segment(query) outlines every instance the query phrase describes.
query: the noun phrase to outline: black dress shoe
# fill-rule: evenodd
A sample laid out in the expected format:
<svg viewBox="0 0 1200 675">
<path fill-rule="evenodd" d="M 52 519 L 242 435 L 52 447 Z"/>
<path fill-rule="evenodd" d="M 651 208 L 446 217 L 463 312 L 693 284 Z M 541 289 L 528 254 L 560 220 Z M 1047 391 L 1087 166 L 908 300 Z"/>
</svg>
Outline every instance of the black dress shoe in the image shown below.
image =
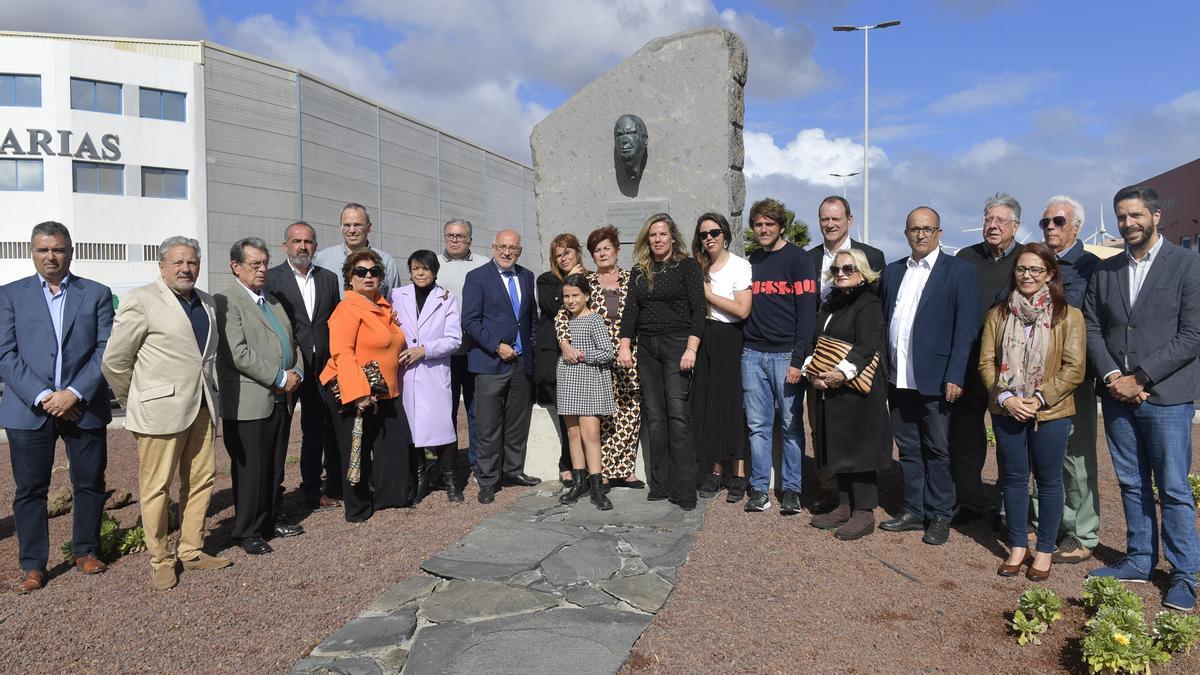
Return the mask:
<svg viewBox="0 0 1200 675">
<path fill-rule="evenodd" d="M 540 478 L 530 476 L 522 472 L 521 473 L 505 475 L 502 479 L 502 484 L 506 486 L 524 486 L 529 487 L 538 485 L 542 482 Z"/>
<path fill-rule="evenodd" d="M 300 525 L 277 524 L 274 528 L 274 537 L 281 538 L 285 538 L 297 536 L 304 533 L 304 528 Z"/>
<path fill-rule="evenodd" d="M 969 508 L 961 507 L 955 515 L 951 518 L 950 525 L 955 526 L 964 525 L 982 517 L 980 514 Z"/>
<path fill-rule="evenodd" d="M 481 486 L 478 493 L 478 502 L 482 504 L 489 504 L 495 502 L 495 488 L 491 487 Z"/>
<path fill-rule="evenodd" d="M 940 517 L 933 517 L 921 540 L 925 543 L 932 545 L 942 545 L 949 539 L 950 524 L 948 519 Z"/>
<path fill-rule="evenodd" d="M 924 524 L 924 519 L 906 510 L 899 517 L 884 521 L 878 525 L 880 529 L 893 532 L 916 531 L 925 529 Z"/>
<path fill-rule="evenodd" d="M 272 552 L 273 548 L 263 539 L 259 537 L 249 537 L 241 540 L 240 545 L 244 552 L 250 555 L 263 555 Z"/>
</svg>

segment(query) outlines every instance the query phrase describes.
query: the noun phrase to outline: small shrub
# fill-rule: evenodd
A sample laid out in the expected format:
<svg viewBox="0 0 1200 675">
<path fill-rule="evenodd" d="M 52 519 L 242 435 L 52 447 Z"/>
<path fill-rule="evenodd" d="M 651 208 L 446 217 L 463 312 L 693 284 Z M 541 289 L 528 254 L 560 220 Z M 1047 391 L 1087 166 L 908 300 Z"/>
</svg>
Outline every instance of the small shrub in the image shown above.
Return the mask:
<svg viewBox="0 0 1200 675">
<path fill-rule="evenodd" d="M 1046 631 L 1048 625 L 1035 617 L 1027 617 L 1023 611 L 1019 609 L 1014 612 L 1013 620 L 1010 625 L 1011 629 L 1017 636 L 1017 641 L 1019 645 L 1023 646 L 1031 642 L 1035 644 L 1041 644 L 1037 635 Z"/>
<path fill-rule="evenodd" d="M 1094 625 L 1082 641 L 1082 651 L 1083 659 L 1091 673 L 1103 672 L 1116 673 L 1150 673 L 1150 665 L 1164 663 L 1170 659 L 1170 655 L 1144 633 L 1137 631 L 1124 631 L 1107 622 L 1101 622 Z"/>
<path fill-rule="evenodd" d="M 144 551 L 146 550 L 146 545 L 144 539 L 144 530 L 140 522 L 136 526 L 128 530 L 124 531 L 122 539 L 118 547 L 119 554 L 123 556 Z"/>
<path fill-rule="evenodd" d="M 1188 473 L 1188 479 L 1194 502 L 1200 503 L 1200 475 L 1193 473 Z"/>
<path fill-rule="evenodd" d="M 1153 629 L 1154 640 L 1166 651 L 1173 653 L 1190 653 L 1200 635 L 1200 618 L 1193 615 L 1187 615 L 1166 611 L 1162 611 L 1157 614 L 1154 620 Z"/>
<path fill-rule="evenodd" d="M 1085 624 L 1089 630 L 1100 623 L 1108 623 L 1120 631 L 1127 632 L 1145 633 L 1146 627 L 1145 618 L 1141 612 L 1125 608 L 1108 605 L 1102 605 L 1094 617 Z"/>
<path fill-rule="evenodd" d="M 119 557 L 145 550 L 144 535 L 140 520 L 135 527 L 128 529 L 122 529 L 119 522 L 105 511 L 101 516 L 99 549 L 96 556 L 105 562 L 110 562 Z M 76 560 L 69 540 L 62 544 L 61 549 L 68 564 L 74 565 Z"/>
<path fill-rule="evenodd" d="M 1044 587 L 1034 586 L 1023 592 L 1018 601 L 1018 606 L 1021 612 L 1046 624 L 1050 624 L 1062 617 L 1062 599 L 1052 591 Z"/>
<path fill-rule="evenodd" d="M 994 428 L 990 426 L 986 428 L 986 432 L 987 444 L 990 446 L 996 446 L 996 437 L 995 433 Z"/>
<path fill-rule="evenodd" d="M 1109 605 L 1113 603 L 1113 598 L 1122 594 L 1130 592 L 1119 581 L 1112 577 L 1088 577 L 1083 583 L 1084 591 L 1082 598 L 1084 606 L 1095 612 L 1101 605 Z"/>
</svg>

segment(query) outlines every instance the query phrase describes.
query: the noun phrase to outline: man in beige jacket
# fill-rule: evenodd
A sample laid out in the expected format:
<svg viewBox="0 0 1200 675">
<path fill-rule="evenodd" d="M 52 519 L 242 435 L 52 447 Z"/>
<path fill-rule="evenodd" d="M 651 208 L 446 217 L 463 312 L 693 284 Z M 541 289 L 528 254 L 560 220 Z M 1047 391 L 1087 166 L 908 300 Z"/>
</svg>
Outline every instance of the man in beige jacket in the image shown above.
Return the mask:
<svg viewBox="0 0 1200 675">
<path fill-rule="evenodd" d="M 158 247 L 161 278 L 123 297 L 102 363 L 102 372 L 126 412 L 125 427 L 133 433 L 138 443 L 140 504 L 146 544 L 151 556 L 152 586 L 165 591 L 177 584 L 176 563 L 181 562 L 184 570 L 225 568 L 231 561 L 209 555 L 202 550 L 206 513 L 215 481 L 214 426 L 219 407 L 215 364 L 219 339 L 213 297 L 195 288 L 200 264 L 200 248 L 197 240 L 171 236 Z M 181 531 L 177 554 L 171 551 L 168 544 L 167 491 L 174 472 L 179 471 Z"/>
</svg>

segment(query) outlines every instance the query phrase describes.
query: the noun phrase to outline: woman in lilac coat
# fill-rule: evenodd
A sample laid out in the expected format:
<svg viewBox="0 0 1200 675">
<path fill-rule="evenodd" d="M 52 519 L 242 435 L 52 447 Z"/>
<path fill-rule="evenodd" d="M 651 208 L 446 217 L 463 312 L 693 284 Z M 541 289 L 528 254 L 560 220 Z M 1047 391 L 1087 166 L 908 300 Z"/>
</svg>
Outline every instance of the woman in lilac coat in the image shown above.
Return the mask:
<svg viewBox="0 0 1200 675">
<path fill-rule="evenodd" d="M 457 482 L 455 462 L 458 453 L 456 427 L 452 412 L 450 357 L 460 345 L 462 337 L 459 306 L 456 297 L 435 282 L 440 263 L 435 252 L 419 249 L 408 258 L 412 284 L 392 291 L 390 300 L 407 341 L 406 349 L 399 355 L 399 366 L 402 377 L 402 401 L 410 426 L 413 445 L 421 449 L 417 499 L 422 499 L 428 486 L 424 464 L 427 454 L 435 455 L 450 502 L 463 502 L 463 494 Z"/>
</svg>

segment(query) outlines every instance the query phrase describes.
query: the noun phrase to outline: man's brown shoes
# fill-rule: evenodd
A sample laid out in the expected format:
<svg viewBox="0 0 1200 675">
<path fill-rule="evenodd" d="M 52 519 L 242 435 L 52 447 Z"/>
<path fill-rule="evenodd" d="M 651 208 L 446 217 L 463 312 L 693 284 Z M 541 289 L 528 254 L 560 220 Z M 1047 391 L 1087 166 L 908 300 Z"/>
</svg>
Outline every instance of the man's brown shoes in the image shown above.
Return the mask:
<svg viewBox="0 0 1200 675">
<path fill-rule="evenodd" d="M 232 561 L 226 558 L 216 557 L 200 551 L 198 556 L 194 558 L 181 561 L 184 571 L 201 570 L 212 570 L 224 568 L 232 565 Z"/>
<path fill-rule="evenodd" d="M 76 568 L 81 572 L 85 574 L 98 574 L 107 571 L 107 566 L 93 554 L 88 554 L 76 559 Z"/>
<path fill-rule="evenodd" d="M 47 579 L 47 572 L 38 570 L 32 570 L 26 572 L 21 582 L 13 589 L 20 594 L 26 594 L 40 589 L 44 587 Z"/>
</svg>

